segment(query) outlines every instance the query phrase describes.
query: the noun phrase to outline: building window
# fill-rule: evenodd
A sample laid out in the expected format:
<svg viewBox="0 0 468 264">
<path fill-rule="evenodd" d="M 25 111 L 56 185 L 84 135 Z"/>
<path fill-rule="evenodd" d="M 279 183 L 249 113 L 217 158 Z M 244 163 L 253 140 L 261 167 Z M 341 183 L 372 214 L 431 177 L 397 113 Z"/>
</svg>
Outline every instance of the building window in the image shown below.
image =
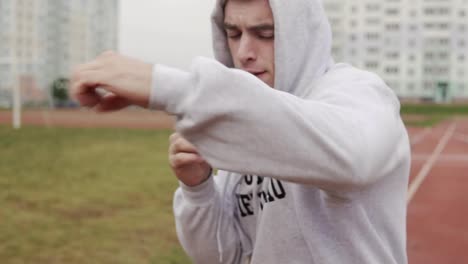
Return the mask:
<svg viewBox="0 0 468 264">
<path fill-rule="evenodd" d="M 371 54 L 377 54 L 379 50 L 378 47 L 368 47 L 367 50 L 368 53 Z"/>
<path fill-rule="evenodd" d="M 442 52 L 439 54 L 439 58 L 444 60 L 448 59 L 448 53 L 446 52 Z"/>
<path fill-rule="evenodd" d="M 433 58 L 434 56 L 432 52 L 427 52 L 426 54 L 425 52 L 424 58 L 428 60 L 434 59 Z"/>
<path fill-rule="evenodd" d="M 366 6 L 366 10 L 371 12 L 374 11 L 378 11 L 380 9 L 380 5 L 375 3 L 368 3 Z"/>
<path fill-rule="evenodd" d="M 431 82 L 424 82 L 424 90 L 428 91 L 433 89 L 433 83 Z"/>
<path fill-rule="evenodd" d="M 427 29 L 433 29 L 434 27 L 434 23 L 430 23 L 426 22 L 428 23 L 424 23 L 424 28 Z"/>
<path fill-rule="evenodd" d="M 386 67 L 385 70 L 386 73 L 389 74 L 397 74 L 399 73 L 399 69 L 396 67 Z"/>
<path fill-rule="evenodd" d="M 425 8 L 424 11 L 425 14 L 428 15 L 433 15 L 435 12 L 436 11 L 432 8 Z"/>
<path fill-rule="evenodd" d="M 0 72 L 4 73 L 9 71 L 10 69 L 10 65 L 4 65 L 6 64 L 1 65 L 0 63 Z"/>
<path fill-rule="evenodd" d="M 400 25 L 395 23 L 391 23 L 393 24 L 386 24 L 385 26 L 387 30 L 392 31 L 396 31 L 400 29 Z"/>
<path fill-rule="evenodd" d="M 365 63 L 366 67 L 366 68 L 370 69 L 374 69 L 378 68 L 378 62 L 374 61 L 368 61 Z"/>
<path fill-rule="evenodd" d="M 377 33 L 373 32 L 370 32 L 366 34 L 366 38 L 369 40 L 378 40 L 380 37 L 381 36 Z"/>
<path fill-rule="evenodd" d="M 372 25 L 378 24 L 380 23 L 380 19 L 376 17 L 368 17 L 370 18 L 366 18 L 366 23 Z"/>
<path fill-rule="evenodd" d="M 399 9 L 397 8 L 389 8 L 385 10 L 386 15 L 397 16 L 399 13 Z"/>
<path fill-rule="evenodd" d="M 434 15 L 440 16 L 444 16 L 449 14 L 450 13 L 448 8 L 436 8 L 430 7 L 432 8 L 426 8 L 424 9 L 424 13 L 429 16 L 436 16 Z"/>
<path fill-rule="evenodd" d="M 448 45 L 449 43 L 449 39 L 443 38 L 444 39 L 440 39 L 439 43 L 442 45 Z"/>
<path fill-rule="evenodd" d="M 439 29 L 443 30 L 447 30 L 449 28 L 449 24 L 447 23 L 439 23 L 438 25 Z"/>
<path fill-rule="evenodd" d="M 398 59 L 400 54 L 397 52 L 387 52 L 386 55 L 387 58 L 392 59 Z"/>
</svg>

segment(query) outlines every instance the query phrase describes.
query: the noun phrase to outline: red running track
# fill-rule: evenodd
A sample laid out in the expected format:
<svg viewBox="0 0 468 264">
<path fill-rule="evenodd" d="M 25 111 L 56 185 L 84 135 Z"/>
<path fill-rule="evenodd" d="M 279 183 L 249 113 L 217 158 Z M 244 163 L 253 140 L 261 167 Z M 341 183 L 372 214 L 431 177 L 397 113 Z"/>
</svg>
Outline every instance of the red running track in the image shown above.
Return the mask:
<svg viewBox="0 0 468 264">
<path fill-rule="evenodd" d="M 421 171 L 424 166 L 432 165 L 425 176 L 409 202 L 408 207 L 408 244 L 407 244 L 409 264 L 468 264 L 468 119 L 458 119 L 445 122 L 430 129 L 426 129 L 425 135 L 420 139 L 416 140 L 425 130 L 421 128 L 408 128 L 412 142 L 412 165 L 410 181 L 410 186 L 417 182 L 416 177 Z M 431 165 L 427 163 L 439 143 L 444 147 L 439 155 Z M 442 139 L 445 134 L 448 139 L 444 145 Z M 450 131 L 452 125 L 454 130 Z"/>
</svg>

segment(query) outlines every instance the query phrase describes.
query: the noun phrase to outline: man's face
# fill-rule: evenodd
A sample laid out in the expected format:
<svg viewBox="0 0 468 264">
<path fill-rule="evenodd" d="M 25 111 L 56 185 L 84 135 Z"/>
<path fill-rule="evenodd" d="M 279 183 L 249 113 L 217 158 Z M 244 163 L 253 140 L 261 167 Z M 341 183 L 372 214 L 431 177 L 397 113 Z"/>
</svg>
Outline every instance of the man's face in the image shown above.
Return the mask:
<svg viewBox="0 0 468 264">
<path fill-rule="evenodd" d="M 274 87 L 275 66 L 274 61 L 274 22 L 273 15 L 268 0 L 228 0 L 225 10 L 225 15 L 224 26 L 226 33 L 229 47 L 235 67 L 244 70 L 253 74 L 270 86 Z"/>
</svg>

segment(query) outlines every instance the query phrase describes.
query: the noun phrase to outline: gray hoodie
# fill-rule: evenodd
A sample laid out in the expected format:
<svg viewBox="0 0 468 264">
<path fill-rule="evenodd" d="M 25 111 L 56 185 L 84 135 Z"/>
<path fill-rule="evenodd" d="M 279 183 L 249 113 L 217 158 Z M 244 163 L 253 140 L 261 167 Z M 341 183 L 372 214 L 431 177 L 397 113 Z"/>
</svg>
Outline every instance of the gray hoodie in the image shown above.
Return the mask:
<svg viewBox="0 0 468 264">
<path fill-rule="evenodd" d="M 182 71 L 162 65 L 154 65 L 151 104 L 152 109 L 164 110 L 177 116 L 176 130 L 197 147 L 200 153 L 219 173 L 197 187 L 187 187 L 182 182 L 174 197 L 174 210 L 178 237 L 184 249 L 195 263 L 243 263 L 247 258 L 253 263 L 354 263 L 359 264 L 392 263 L 407 264 L 406 247 L 406 195 L 410 165 L 410 151 L 407 133 L 399 115 L 400 105 L 395 95 L 378 76 L 343 63 L 335 64 L 331 57 L 331 31 L 320 0 L 270 0 L 275 22 L 275 89 L 270 88 L 256 77 L 233 67 L 222 25 L 224 0 L 218 0 L 213 15 L 214 48 L 216 60 L 196 57 L 189 72 Z"/>
</svg>

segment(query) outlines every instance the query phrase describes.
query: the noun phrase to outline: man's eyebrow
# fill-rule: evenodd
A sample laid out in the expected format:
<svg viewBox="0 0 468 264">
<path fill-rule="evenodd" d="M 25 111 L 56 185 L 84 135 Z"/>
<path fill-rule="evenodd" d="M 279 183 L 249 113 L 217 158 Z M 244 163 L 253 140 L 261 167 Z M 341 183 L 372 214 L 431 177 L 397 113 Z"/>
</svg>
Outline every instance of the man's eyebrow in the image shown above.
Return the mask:
<svg viewBox="0 0 468 264">
<path fill-rule="evenodd" d="M 228 30 L 234 30 L 239 28 L 236 26 L 237 25 L 231 24 L 228 22 L 224 22 L 224 28 Z"/>
<path fill-rule="evenodd" d="M 274 25 L 269 23 L 263 23 L 261 24 L 260 24 L 248 27 L 248 30 L 257 31 L 261 31 L 274 30 Z M 237 30 L 238 28 L 238 26 L 230 23 L 228 22 L 224 22 L 224 29 L 229 30 Z"/>
<path fill-rule="evenodd" d="M 250 30 L 257 31 L 263 31 L 274 30 L 274 25 L 269 23 L 265 23 L 263 24 L 255 25 L 247 28 Z"/>
</svg>

